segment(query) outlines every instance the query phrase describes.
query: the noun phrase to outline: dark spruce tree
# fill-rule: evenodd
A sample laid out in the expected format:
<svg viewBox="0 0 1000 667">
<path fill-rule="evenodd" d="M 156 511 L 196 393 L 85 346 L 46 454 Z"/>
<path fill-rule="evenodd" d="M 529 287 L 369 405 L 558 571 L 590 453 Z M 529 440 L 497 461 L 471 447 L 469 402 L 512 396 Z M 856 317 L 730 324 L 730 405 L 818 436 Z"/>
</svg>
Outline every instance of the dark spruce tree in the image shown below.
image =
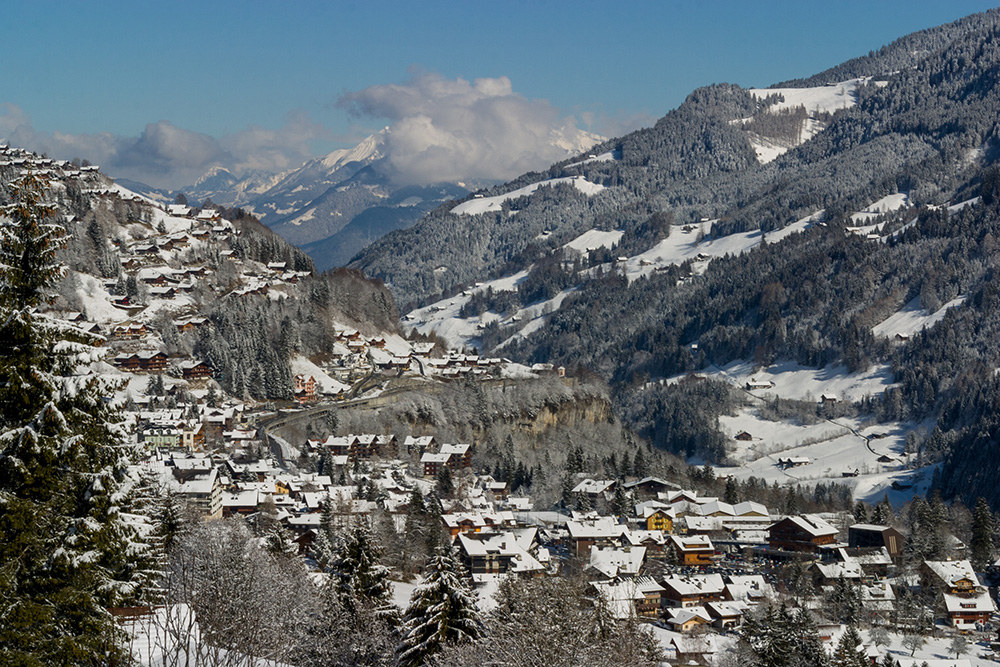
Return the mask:
<svg viewBox="0 0 1000 667">
<path fill-rule="evenodd" d="M 475 597 L 465 582 L 454 549 L 450 547 L 439 547 L 428 565 L 426 580 L 415 589 L 402 621 L 401 640 L 396 652 L 398 665 L 402 667 L 416 667 L 448 645 L 477 639 L 483 632 Z"/>
<path fill-rule="evenodd" d="M 36 314 L 46 302 L 63 273 L 54 256 L 66 235 L 52 207 L 45 205 L 45 182 L 27 176 L 11 185 L 0 223 L 0 601 L 0 665 L 115 665 L 123 656 L 107 607 L 117 604 L 134 592 L 130 584 L 134 571 L 124 553 L 132 537 L 119 519 L 115 492 L 129 457 L 115 429 L 116 415 L 101 398 L 102 387 L 93 380 L 71 376 L 72 364 L 66 352 L 88 344 Z"/>
</svg>

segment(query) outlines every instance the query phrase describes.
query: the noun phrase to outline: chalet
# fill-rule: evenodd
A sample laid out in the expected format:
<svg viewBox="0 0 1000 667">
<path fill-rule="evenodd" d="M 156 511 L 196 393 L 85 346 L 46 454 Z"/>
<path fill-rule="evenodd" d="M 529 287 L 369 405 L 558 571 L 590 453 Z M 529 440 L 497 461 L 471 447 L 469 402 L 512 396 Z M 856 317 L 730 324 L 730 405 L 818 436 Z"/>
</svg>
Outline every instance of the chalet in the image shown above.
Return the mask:
<svg viewBox="0 0 1000 667">
<path fill-rule="evenodd" d="M 368 459 L 372 457 L 375 452 L 375 444 L 376 436 L 373 434 L 362 434 L 354 436 L 354 440 L 350 452 L 351 458 L 363 458 Z"/>
<path fill-rule="evenodd" d="M 866 579 L 878 579 L 887 577 L 894 562 L 886 547 L 877 548 L 873 547 L 859 548 L 852 548 L 848 547 L 836 549 L 837 557 L 844 562 L 855 562 L 861 569 Z"/>
<path fill-rule="evenodd" d="M 716 651 L 716 637 L 711 634 L 697 634 L 693 635 L 675 637 L 671 639 L 668 648 L 674 652 L 676 659 L 670 664 L 700 665 L 713 664 Z"/>
<path fill-rule="evenodd" d="M 778 467 L 785 469 L 811 464 L 811 459 L 808 457 L 800 456 L 798 457 L 779 457 L 777 460 Z"/>
<path fill-rule="evenodd" d="M 674 607 L 696 607 L 711 602 L 724 601 L 725 585 L 721 575 L 715 574 L 707 575 L 685 576 L 671 576 L 663 580 L 664 591 L 662 595 L 666 603 Z"/>
<path fill-rule="evenodd" d="M 157 373 L 165 371 L 167 367 L 167 356 L 164 352 L 141 352 L 136 354 L 139 366 L 141 370 L 153 373 Z"/>
<path fill-rule="evenodd" d="M 163 286 L 167 284 L 167 277 L 161 273 L 156 274 L 144 277 L 140 280 L 144 283 L 151 286 Z"/>
<path fill-rule="evenodd" d="M 704 535 L 683 536 L 673 535 L 670 538 L 671 542 L 668 548 L 672 549 L 677 557 L 678 564 L 685 565 L 708 565 L 717 559 L 714 547 L 710 539 Z"/>
<path fill-rule="evenodd" d="M 768 544 L 771 549 L 806 552 L 816 552 L 823 546 L 835 544 L 838 530 L 818 516 L 813 515 L 787 516 L 768 527 Z"/>
<path fill-rule="evenodd" d="M 835 394 L 829 393 L 822 393 L 819 401 L 823 404 L 834 404 L 838 402 L 838 398 Z"/>
<path fill-rule="evenodd" d="M 590 550 L 595 546 L 614 546 L 622 535 L 628 530 L 626 526 L 617 523 L 610 517 L 599 517 L 593 519 L 571 520 L 567 521 L 567 527 L 569 535 L 575 546 L 575 556 L 580 557 L 589 557 Z"/>
<path fill-rule="evenodd" d="M 752 501 L 743 501 L 732 506 L 736 517 L 747 519 L 755 519 L 757 518 L 766 520 L 769 519 L 769 512 L 766 506 L 760 503 Z"/>
<path fill-rule="evenodd" d="M 223 491 L 217 468 L 211 466 L 207 469 L 197 463 L 188 466 L 187 462 L 194 462 L 194 459 L 174 459 L 171 479 L 173 491 L 184 498 L 192 505 L 200 510 L 207 518 L 220 518 L 222 514 L 222 495 Z"/>
<path fill-rule="evenodd" d="M 742 431 L 736 435 L 735 439 L 739 441 L 744 441 L 748 442 L 753 440 L 753 436 L 746 431 Z"/>
<path fill-rule="evenodd" d="M 340 456 L 351 457 L 357 450 L 357 436 L 352 434 L 345 436 L 329 436 L 324 440 L 307 440 L 307 446 L 314 451 L 323 451 L 334 456 Z"/>
<path fill-rule="evenodd" d="M 484 529 L 486 525 L 485 519 L 480 514 L 442 514 L 441 517 L 446 529 L 453 538 L 464 533 L 478 533 Z"/>
<path fill-rule="evenodd" d="M 148 328 L 143 323 L 135 323 L 116 327 L 112 331 L 112 337 L 117 339 L 126 340 L 130 340 L 145 337 L 149 332 Z"/>
<path fill-rule="evenodd" d="M 704 605 L 712 620 L 712 625 L 722 631 L 734 630 L 742 625 L 744 614 L 748 607 L 745 603 L 722 601 L 724 602 L 709 602 Z"/>
<path fill-rule="evenodd" d="M 691 607 L 693 608 L 675 609 L 667 609 L 665 612 L 666 621 L 675 632 L 687 634 L 695 632 L 698 628 L 706 626 L 710 624 L 712 620 L 707 611 L 702 607 Z"/>
<path fill-rule="evenodd" d="M 979 589 L 975 593 L 966 595 L 959 595 L 943 594 L 945 607 L 949 622 L 955 627 L 961 629 L 973 628 L 978 624 L 986 624 L 997 610 L 996 605 L 989 592 L 985 589 Z"/>
<path fill-rule="evenodd" d="M 208 317 L 193 317 L 186 320 L 179 320 L 173 323 L 177 328 L 177 333 L 187 333 L 208 324 Z"/>
<path fill-rule="evenodd" d="M 636 616 L 657 619 L 662 608 L 661 595 L 663 588 L 651 577 L 640 577 L 623 579 L 614 581 L 596 581 L 591 584 L 604 599 L 612 616 L 619 619 L 627 619 Z"/>
<path fill-rule="evenodd" d="M 462 533 L 499 532 L 516 527 L 516 521 L 512 512 L 498 512 L 451 513 L 442 515 L 442 520 L 450 534 L 453 538 Z"/>
<path fill-rule="evenodd" d="M 897 559 L 902 555 L 905 538 L 900 531 L 891 527 L 872 524 L 853 524 L 848 529 L 848 546 L 854 548 L 875 548 L 884 547 L 892 558 Z"/>
<path fill-rule="evenodd" d="M 572 492 L 576 494 L 585 494 L 589 496 L 599 496 L 611 492 L 616 484 L 616 480 L 594 480 L 589 478 L 582 481 L 573 488 Z"/>
<path fill-rule="evenodd" d="M 635 576 L 639 574 L 645 559 L 646 549 L 642 547 L 593 547 L 590 552 L 590 558 L 589 567 L 605 577 L 613 579 L 620 576 Z"/>
<path fill-rule="evenodd" d="M 974 595 L 980 587 L 980 583 L 969 560 L 959 560 L 957 561 L 923 561 L 919 568 L 921 585 L 941 593 L 953 595 Z"/>
<path fill-rule="evenodd" d="M 233 491 L 224 493 L 222 497 L 222 516 L 225 518 L 235 515 L 248 515 L 256 512 L 261 499 L 261 492 L 256 488 Z"/>
<path fill-rule="evenodd" d="M 471 457 L 472 453 L 470 444 L 442 444 L 440 453 L 449 455 L 448 464 L 453 470 L 471 467 Z"/>
<path fill-rule="evenodd" d="M 859 563 L 852 559 L 846 561 L 832 562 L 817 562 L 812 564 L 809 569 L 814 584 L 818 587 L 831 586 L 840 580 L 855 584 L 859 584 L 865 579 L 865 575 Z"/>
<path fill-rule="evenodd" d="M 749 391 L 765 389 L 770 389 L 774 387 L 774 383 L 770 381 L 758 381 L 752 378 L 745 384 L 745 389 Z"/>
<path fill-rule="evenodd" d="M 161 299 L 174 299 L 177 295 L 177 289 L 172 286 L 165 286 L 163 287 L 152 287 L 149 291 L 150 296 Z"/>
<path fill-rule="evenodd" d="M 655 501 L 637 506 L 637 513 L 646 530 L 667 533 L 672 531 L 676 514 L 675 510 L 671 507 Z"/>
<path fill-rule="evenodd" d="M 669 543 L 669 534 L 656 530 L 632 530 L 622 534 L 620 540 L 621 546 L 640 547 L 645 549 L 648 558 L 661 558 L 664 554 L 666 545 Z"/>
<path fill-rule="evenodd" d="M 499 575 L 509 573 L 529 574 L 543 572 L 544 566 L 530 553 L 538 528 L 522 528 L 491 534 L 474 534 L 460 533 L 456 540 L 461 558 L 470 569 L 474 582 L 483 581 L 491 575 Z"/>
<path fill-rule="evenodd" d="M 218 210 L 205 208 L 201 210 L 197 215 L 196 218 L 199 222 L 213 222 L 221 220 L 221 214 Z"/>
<path fill-rule="evenodd" d="M 209 378 L 213 377 L 214 372 L 212 368 L 204 362 L 195 360 L 190 360 L 180 364 L 182 376 L 185 380 L 189 380 Z"/>
<path fill-rule="evenodd" d="M 139 357 L 135 354 L 129 354 L 123 353 L 116 356 L 113 361 L 114 365 L 122 370 L 129 372 L 137 372 L 140 370 L 139 363 Z"/>
<path fill-rule="evenodd" d="M 669 504 L 674 505 L 682 503 L 698 504 L 702 502 L 707 502 L 715 498 L 699 498 L 696 491 L 686 490 L 677 488 L 677 490 L 670 490 L 665 492 L 661 495 L 660 499 Z"/>
</svg>

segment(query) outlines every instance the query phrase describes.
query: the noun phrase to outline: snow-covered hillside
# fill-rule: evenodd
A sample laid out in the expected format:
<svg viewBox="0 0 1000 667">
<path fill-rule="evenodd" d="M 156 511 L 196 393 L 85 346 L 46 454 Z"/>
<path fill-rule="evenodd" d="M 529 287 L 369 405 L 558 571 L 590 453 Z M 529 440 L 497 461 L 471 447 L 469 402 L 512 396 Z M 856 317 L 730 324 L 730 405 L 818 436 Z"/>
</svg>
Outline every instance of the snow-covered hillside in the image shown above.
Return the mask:
<svg viewBox="0 0 1000 667">
<path fill-rule="evenodd" d="M 799 131 L 797 141 L 781 142 L 754 135 L 751 140 L 760 163 L 769 163 L 790 149 L 814 137 L 826 128 L 826 123 L 821 117 L 854 106 L 857 102 L 857 93 L 859 86 L 867 85 L 870 81 L 871 77 L 862 77 L 818 87 L 802 88 L 783 88 L 749 89 L 750 94 L 759 100 L 779 94 L 783 99 L 769 106 L 764 113 L 775 113 L 803 107 L 807 114 Z M 885 85 L 885 81 L 877 81 L 874 85 Z"/>
<path fill-rule="evenodd" d="M 597 184 L 591 183 L 581 176 L 574 176 L 547 180 L 532 184 L 504 194 L 490 197 L 485 197 L 477 195 L 472 199 L 454 207 L 451 212 L 457 215 L 474 215 L 501 210 L 501 205 L 507 201 L 532 194 L 540 187 L 550 187 L 563 183 L 569 183 L 585 194 L 594 195 L 604 190 L 604 186 Z"/>
</svg>

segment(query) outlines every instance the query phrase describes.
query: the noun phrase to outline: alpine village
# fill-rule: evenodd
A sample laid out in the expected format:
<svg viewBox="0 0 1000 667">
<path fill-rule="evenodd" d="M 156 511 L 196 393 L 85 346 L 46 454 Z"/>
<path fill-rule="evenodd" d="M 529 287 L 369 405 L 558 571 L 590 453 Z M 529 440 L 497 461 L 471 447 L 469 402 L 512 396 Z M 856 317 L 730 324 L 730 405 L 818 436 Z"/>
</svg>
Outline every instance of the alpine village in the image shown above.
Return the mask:
<svg viewBox="0 0 1000 667">
<path fill-rule="evenodd" d="M 818 667 L 977 667 L 1000 658 L 1000 514 L 1000 90 L 1000 10 L 911 34 L 812 77 L 756 90 L 723 83 L 699 89 L 651 127 L 600 142 L 541 171 L 435 203 L 416 223 L 373 240 L 344 266 L 324 271 L 245 208 L 127 188 L 84 159 L 56 160 L 8 142 L 0 154 L 0 665 L 282 666 L 395 665 Z"/>
</svg>

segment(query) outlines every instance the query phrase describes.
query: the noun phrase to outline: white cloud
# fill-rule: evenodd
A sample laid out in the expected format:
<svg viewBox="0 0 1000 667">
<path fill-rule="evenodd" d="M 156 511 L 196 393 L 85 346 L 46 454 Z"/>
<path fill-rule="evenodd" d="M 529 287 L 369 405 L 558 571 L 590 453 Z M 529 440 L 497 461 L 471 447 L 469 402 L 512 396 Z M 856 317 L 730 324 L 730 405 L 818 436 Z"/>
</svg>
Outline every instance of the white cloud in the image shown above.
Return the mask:
<svg viewBox="0 0 1000 667">
<path fill-rule="evenodd" d="M 300 112 L 289 113 L 280 129 L 272 130 L 254 126 L 218 139 L 206 134 L 180 128 L 165 120 L 148 124 L 138 137 L 123 137 L 107 133 L 89 134 L 43 133 L 34 129 L 28 116 L 18 106 L 3 102 L 0 106 L 0 140 L 63 159 L 79 157 L 101 165 L 103 171 L 113 176 L 122 176 L 158 187 L 175 188 L 191 184 L 213 166 L 222 166 L 240 175 L 250 170 L 277 171 L 299 166 L 313 155 L 308 145 L 311 140 L 327 136 L 327 131 Z"/>
<path fill-rule="evenodd" d="M 394 178 L 401 183 L 427 183 L 468 179 L 505 180 L 530 170 L 539 169 L 592 145 L 598 138 L 579 129 L 573 116 L 564 116 L 546 100 L 530 100 L 513 91 L 510 79 L 506 77 L 476 79 L 470 82 L 460 78 L 452 80 L 432 72 L 412 69 L 408 80 L 400 84 L 377 85 L 342 95 L 338 103 L 356 116 L 389 119 L 391 128 L 386 147 L 387 162 Z"/>
</svg>

